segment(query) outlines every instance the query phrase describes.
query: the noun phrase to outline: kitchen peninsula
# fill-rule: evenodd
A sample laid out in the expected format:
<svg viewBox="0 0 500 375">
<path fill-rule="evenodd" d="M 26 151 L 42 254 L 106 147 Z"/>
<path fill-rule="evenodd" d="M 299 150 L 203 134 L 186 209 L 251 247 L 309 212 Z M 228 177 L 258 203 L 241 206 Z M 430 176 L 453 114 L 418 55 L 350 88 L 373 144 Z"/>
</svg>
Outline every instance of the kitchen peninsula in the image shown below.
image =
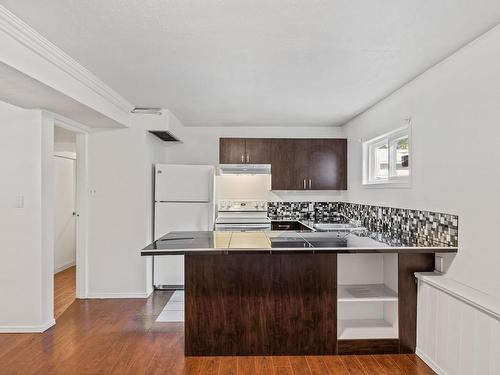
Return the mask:
<svg viewBox="0 0 500 375">
<path fill-rule="evenodd" d="M 415 351 L 416 339 L 416 314 L 417 292 L 414 273 L 434 271 L 434 253 L 456 252 L 458 248 L 436 243 L 420 242 L 407 243 L 402 240 L 388 240 L 371 233 L 270 231 L 252 232 L 170 232 L 141 251 L 141 256 L 185 255 L 185 354 L 189 356 L 208 355 L 304 355 L 378 353 L 410 353 Z M 367 280 L 363 268 L 351 266 L 353 257 L 362 257 L 361 262 L 377 268 L 372 280 Z M 353 281 L 359 275 L 359 282 Z"/>
</svg>

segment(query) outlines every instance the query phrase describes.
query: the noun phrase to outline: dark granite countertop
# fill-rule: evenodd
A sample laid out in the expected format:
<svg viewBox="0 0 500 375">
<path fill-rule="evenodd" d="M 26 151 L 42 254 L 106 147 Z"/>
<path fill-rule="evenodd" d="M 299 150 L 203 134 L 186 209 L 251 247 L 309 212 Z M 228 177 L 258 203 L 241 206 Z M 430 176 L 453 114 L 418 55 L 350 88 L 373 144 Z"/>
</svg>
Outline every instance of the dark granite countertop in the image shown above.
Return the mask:
<svg viewBox="0 0 500 375">
<path fill-rule="evenodd" d="M 342 253 L 456 253 L 458 248 L 439 243 L 433 243 L 425 239 L 411 239 L 388 233 L 379 233 L 367 231 L 362 233 L 335 232 L 295 231 L 226 232 L 222 231 L 181 231 L 177 232 L 170 232 L 141 251 L 142 256 L 154 255 L 212 254 L 254 253 L 258 254 L 287 253 L 323 253 L 327 252 Z M 305 225 L 312 228 L 313 222 L 299 220 Z M 284 221 L 295 221 L 289 219 Z"/>
</svg>

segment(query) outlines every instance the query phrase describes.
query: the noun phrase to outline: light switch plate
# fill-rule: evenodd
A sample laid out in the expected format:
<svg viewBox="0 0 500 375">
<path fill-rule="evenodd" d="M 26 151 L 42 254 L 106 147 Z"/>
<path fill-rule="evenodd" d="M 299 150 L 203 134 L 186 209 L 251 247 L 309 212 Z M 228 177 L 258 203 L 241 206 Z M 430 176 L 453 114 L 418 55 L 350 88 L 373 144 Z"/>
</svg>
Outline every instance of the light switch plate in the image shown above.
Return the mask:
<svg viewBox="0 0 500 375">
<path fill-rule="evenodd" d="M 19 195 L 17 196 L 16 197 L 16 208 L 24 208 L 24 195 Z"/>
</svg>

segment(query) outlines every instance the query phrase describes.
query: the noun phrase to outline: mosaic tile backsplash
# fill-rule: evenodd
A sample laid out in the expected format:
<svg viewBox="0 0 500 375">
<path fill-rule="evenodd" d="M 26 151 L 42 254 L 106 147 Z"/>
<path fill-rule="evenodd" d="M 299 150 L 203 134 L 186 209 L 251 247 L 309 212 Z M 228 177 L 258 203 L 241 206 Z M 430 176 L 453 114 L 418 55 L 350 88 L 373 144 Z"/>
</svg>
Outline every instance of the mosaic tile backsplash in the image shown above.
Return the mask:
<svg viewBox="0 0 500 375">
<path fill-rule="evenodd" d="M 412 241 L 438 242 L 452 246 L 458 246 L 458 216 L 454 215 L 427 211 L 386 207 L 340 202 L 268 202 L 268 216 L 272 219 L 278 219 L 313 220 L 317 222 L 327 221 L 336 222 L 346 221 L 345 217 L 356 220 L 371 231 L 394 235 Z"/>
</svg>

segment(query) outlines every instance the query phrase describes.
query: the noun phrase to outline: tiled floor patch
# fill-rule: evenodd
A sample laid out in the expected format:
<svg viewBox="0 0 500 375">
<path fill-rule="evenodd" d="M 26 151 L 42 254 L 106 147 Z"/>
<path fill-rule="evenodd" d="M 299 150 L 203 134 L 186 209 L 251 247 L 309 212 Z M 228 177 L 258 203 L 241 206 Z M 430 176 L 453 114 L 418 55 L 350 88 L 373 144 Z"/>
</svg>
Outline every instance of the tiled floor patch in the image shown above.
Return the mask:
<svg viewBox="0 0 500 375">
<path fill-rule="evenodd" d="M 171 298 L 170 298 L 162 312 L 159 315 L 156 320 L 156 322 L 184 322 L 184 291 L 175 291 Z"/>
</svg>

